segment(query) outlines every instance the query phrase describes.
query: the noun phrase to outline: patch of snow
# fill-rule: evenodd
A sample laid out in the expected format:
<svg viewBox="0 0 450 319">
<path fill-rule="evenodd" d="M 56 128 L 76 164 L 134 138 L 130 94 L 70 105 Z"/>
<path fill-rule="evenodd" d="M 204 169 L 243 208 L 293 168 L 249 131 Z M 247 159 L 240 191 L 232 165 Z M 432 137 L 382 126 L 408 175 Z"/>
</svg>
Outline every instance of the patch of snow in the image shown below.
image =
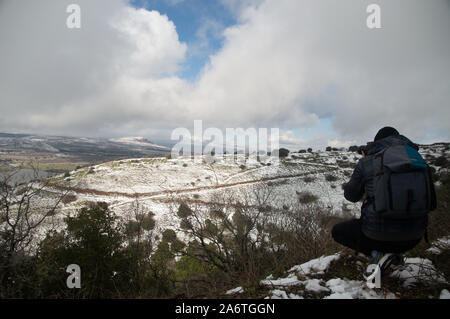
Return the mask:
<svg viewBox="0 0 450 319">
<path fill-rule="evenodd" d="M 292 293 L 291 293 L 288 295 L 289 299 L 304 299 L 304 297 L 302 296 L 297 295 Z"/>
<path fill-rule="evenodd" d="M 297 272 L 303 275 L 318 274 L 323 274 L 327 268 L 328 268 L 332 261 L 337 260 L 341 257 L 339 253 L 333 255 L 327 256 L 326 257 L 322 256 L 320 258 L 314 259 L 310 261 L 303 264 L 292 267 L 289 271 L 290 272 Z"/>
<path fill-rule="evenodd" d="M 243 293 L 244 291 L 245 290 L 241 287 L 236 287 L 236 288 L 229 290 L 225 293 L 228 295 L 235 294 Z"/>
<path fill-rule="evenodd" d="M 276 289 L 271 291 L 271 299 L 289 299 L 289 298 L 286 292 L 282 290 Z"/>
<path fill-rule="evenodd" d="M 305 288 L 306 290 L 318 293 L 323 292 L 328 292 L 331 291 L 327 288 L 319 284 L 324 282 L 322 281 L 324 280 L 316 279 L 310 279 L 303 282 L 305 284 Z"/>
<path fill-rule="evenodd" d="M 426 250 L 429 252 L 433 254 L 439 255 L 440 254 L 445 250 L 449 250 L 450 248 L 450 236 L 446 236 L 437 240 L 432 243 L 432 247 Z"/>
<path fill-rule="evenodd" d="M 385 295 L 381 293 L 377 293 L 375 290 L 367 288 L 366 283 L 362 281 L 350 280 L 346 280 L 339 278 L 335 278 L 326 282 L 326 286 L 330 289 L 332 293 L 324 299 L 376 299 L 385 298 L 392 299 L 396 297 L 392 294 Z"/>
<path fill-rule="evenodd" d="M 447 289 L 443 289 L 440 294 L 439 300 L 440 299 L 450 299 L 450 293 Z"/>
<path fill-rule="evenodd" d="M 132 145 L 144 146 L 162 149 L 168 150 L 169 148 L 167 147 L 155 144 L 149 141 L 143 137 L 123 137 L 119 138 L 109 139 L 109 141 L 117 143 Z"/>
<path fill-rule="evenodd" d="M 442 283 L 446 283 L 445 279 L 435 268 L 431 261 L 427 259 L 419 258 L 407 258 L 405 261 L 405 265 L 399 269 L 392 272 L 390 277 L 395 277 L 404 280 L 403 286 L 407 287 L 413 285 L 418 282 L 423 281 L 437 281 Z"/>
<path fill-rule="evenodd" d="M 266 279 L 261 281 L 262 286 L 263 285 L 282 286 L 290 286 L 302 284 L 302 281 L 299 281 L 297 277 L 297 276 L 293 273 L 288 276 L 289 277 L 274 280 L 270 279 Z"/>
</svg>

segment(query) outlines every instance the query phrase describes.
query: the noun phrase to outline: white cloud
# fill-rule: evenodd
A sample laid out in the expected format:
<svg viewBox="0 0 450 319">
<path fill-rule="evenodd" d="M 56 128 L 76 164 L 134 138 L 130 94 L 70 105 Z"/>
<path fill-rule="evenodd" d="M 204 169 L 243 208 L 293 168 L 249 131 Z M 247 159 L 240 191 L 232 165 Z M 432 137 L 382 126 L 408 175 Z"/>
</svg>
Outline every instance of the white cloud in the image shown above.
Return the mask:
<svg viewBox="0 0 450 319">
<path fill-rule="evenodd" d="M 396 126 L 401 133 L 421 142 L 431 138 L 448 140 L 450 129 L 448 101 L 450 97 L 450 37 L 450 3 L 444 0 L 378 1 L 382 11 L 382 30 L 369 30 L 366 26 L 366 6 L 372 1 L 290 0 L 242 1 L 220 0 L 238 16 L 239 24 L 224 30 L 224 47 L 213 56 L 196 83 L 190 83 L 177 76 L 180 64 L 186 61 L 187 46 L 178 39 L 176 28 L 170 18 L 154 11 L 132 9 L 125 0 L 78 1 L 82 9 L 82 29 L 77 31 L 65 29 L 65 6 L 72 1 L 7 1 L 0 2 L 0 43 L 2 47 L 0 83 L 0 126 L 3 130 L 90 135 L 131 135 L 170 134 L 170 128 L 192 126 L 194 119 L 202 119 L 207 126 L 223 127 L 279 127 L 286 130 L 317 127 L 320 119 L 331 118 L 334 131 L 318 131 L 316 135 L 307 139 L 288 132 L 284 137 L 287 142 L 314 147 L 314 143 L 336 145 L 358 144 L 373 138 L 378 129 L 386 125 Z"/>
<path fill-rule="evenodd" d="M 128 58 L 122 57 L 124 62 L 118 61 L 121 65 L 124 72 L 131 72 L 135 75 L 148 76 L 164 74 L 172 74 L 179 70 L 179 64 L 184 58 L 187 48 L 186 44 L 180 43 L 178 37 L 174 24 L 165 16 L 156 11 L 150 11 L 143 9 L 136 9 L 129 7 L 125 7 L 111 23 L 117 31 L 119 35 L 129 46 L 129 50 L 130 54 Z"/>
<path fill-rule="evenodd" d="M 200 105 L 206 106 L 200 113 L 219 117 L 222 122 L 232 123 L 237 121 L 295 127 L 317 124 L 318 116 L 331 116 L 337 134 L 346 139 L 356 137 L 360 140 L 372 138 L 378 129 L 389 124 L 397 126 L 401 132 L 422 140 L 436 132 L 443 138 L 449 139 L 450 123 L 444 119 L 450 116 L 448 105 L 450 76 L 450 61 L 444 53 L 450 51 L 450 40 L 445 34 L 450 28 L 449 3 L 442 1 L 425 2 L 421 1 L 380 1 L 383 15 L 383 30 L 369 30 L 365 24 L 367 1 L 265 1 L 256 9 L 243 11 L 242 24 L 226 30 L 226 43 L 224 49 L 211 59 L 211 64 L 197 86 Z M 207 108 L 207 100 L 213 107 Z"/>
<path fill-rule="evenodd" d="M 69 31 L 64 24 L 68 15 L 64 9 L 70 1 L 48 1 L 5 2 L 0 13 L 0 43 L 5 44 L 0 63 L 0 86 L 6 90 L 0 98 L 0 126 L 5 130 L 28 130 L 34 132 L 99 135 L 104 134 L 112 135 L 154 128 L 157 121 L 170 122 L 184 112 L 176 113 L 180 105 L 172 100 L 183 91 L 184 82 L 174 76 L 184 58 L 188 46 L 179 41 L 175 26 L 167 17 L 155 11 L 139 10 L 132 8 L 124 0 L 78 1 L 81 8 L 82 29 Z M 16 21 L 22 21 L 19 27 Z"/>
<path fill-rule="evenodd" d="M 184 1 L 185 0 L 165 0 L 169 5 L 174 6 Z"/>
</svg>

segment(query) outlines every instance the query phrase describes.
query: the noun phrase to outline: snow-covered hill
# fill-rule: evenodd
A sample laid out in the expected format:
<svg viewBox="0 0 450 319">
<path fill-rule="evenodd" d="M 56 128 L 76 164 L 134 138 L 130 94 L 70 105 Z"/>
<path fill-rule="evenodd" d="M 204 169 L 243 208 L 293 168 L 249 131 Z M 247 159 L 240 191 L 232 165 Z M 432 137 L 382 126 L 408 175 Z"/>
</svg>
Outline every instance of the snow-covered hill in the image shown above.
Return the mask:
<svg viewBox="0 0 450 319">
<path fill-rule="evenodd" d="M 273 157 L 267 157 L 259 161 L 251 156 L 247 158 L 244 154 L 228 155 L 213 163 L 208 163 L 206 156 L 195 162 L 192 157 L 166 158 L 141 158 L 120 160 L 75 170 L 65 175 L 56 176 L 51 180 L 74 195 L 74 200 L 62 206 L 64 212 L 69 213 L 79 209 L 88 201 L 105 201 L 119 216 L 127 213 L 137 200 L 143 210 L 152 212 L 156 223 L 155 235 L 160 234 L 167 229 L 180 230 L 180 220 L 174 209 L 173 204 L 180 200 L 198 207 L 207 207 L 214 204 L 215 198 L 225 193 L 238 197 L 263 184 L 274 196 L 269 203 L 270 207 L 275 210 L 288 209 L 293 198 L 298 199 L 297 204 L 301 205 L 301 198 L 305 196 L 324 208 L 329 214 L 344 217 L 359 216 L 360 203 L 350 203 L 344 200 L 342 185 L 349 180 L 354 167 L 361 157 L 356 153 L 343 151 L 319 152 L 293 152 L 279 162 Z M 361 276 L 357 278 L 346 278 L 330 271 L 335 263 L 350 258 L 347 253 L 343 252 L 334 255 L 321 257 L 291 268 L 284 277 L 276 278 L 270 276 L 260 282 L 269 289 L 266 298 L 398 298 L 395 291 L 369 289 Z M 411 283 L 411 278 L 419 279 L 423 272 L 439 281 L 445 280 L 436 270 L 430 260 L 413 256 L 406 260 L 406 266 L 390 274 L 407 285 Z M 437 175 L 448 170 L 448 161 L 450 149 L 447 143 L 421 147 L 421 152 L 434 169 Z M 244 288 L 238 287 L 227 292 L 229 297 L 236 297 L 245 292 Z M 359 261 L 360 267 L 354 272 L 361 275 L 365 266 Z M 443 289 L 441 294 L 443 298 L 449 298 L 448 290 Z M 147 143 L 139 139 L 131 139 L 137 143 Z M 177 233 L 182 240 L 186 239 L 182 233 Z M 443 241 L 448 244 L 448 239 L 444 238 Z M 357 260 L 352 263 L 358 265 Z"/>
<path fill-rule="evenodd" d="M 275 208 L 281 208 L 293 198 L 311 195 L 332 214 L 358 214 L 359 205 L 346 202 L 343 197 L 342 185 L 349 177 L 359 157 L 356 153 L 344 152 L 322 153 L 294 153 L 279 162 L 274 157 L 268 157 L 263 163 L 251 158 L 245 161 L 245 155 L 240 154 L 237 161 L 233 155 L 226 155 L 223 161 L 209 164 L 204 159 L 197 163 L 189 157 L 180 157 L 175 159 L 159 158 L 144 158 L 115 161 L 76 170 L 65 177 L 61 176 L 54 179 L 77 195 L 77 200 L 67 205 L 66 209 L 76 209 L 88 200 L 103 201 L 109 203 L 110 207 L 120 212 L 128 209 L 136 199 L 147 209 L 154 212 L 158 227 L 164 228 L 177 226 L 178 218 L 174 215 L 166 201 L 179 198 L 200 205 L 207 205 L 213 197 L 226 191 L 241 194 L 264 183 L 275 196 L 271 205 Z"/>
<path fill-rule="evenodd" d="M 167 199 L 181 198 L 199 203 L 207 204 L 214 195 L 222 193 L 227 190 L 238 194 L 250 188 L 265 183 L 278 200 L 270 204 L 280 209 L 288 199 L 306 195 L 311 195 L 332 214 L 358 215 L 360 205 L 347 202 L 343 196 L 342 185 L 349 180 L 354 167 L 360 158 L 357 153 L 341 151 L 335 152 L 290 153 L 288 157 L 279 161 L 274 157 L 256 158 L 251 156 L 246 158 L 244 154 L 235 155 L 229 154 L 211 164 L 205 158 L 195 161 L 190 157 L 180 157 L 175 159 L 159 158 L 140 158 L 115 161 L 71 171 L 69 176 L 59 176 L 55 180 L 69 189 L 77 196 L 77 201 L 70 203 L 67 208 L 75 208 L 88 200 L 106 201 L 115 209 L 126 209 L 136 198 L 150 210 L 154 212 L 157 219 L 169 213 L 164 204 Z M 446 144 L 422 147 L 421 153 L 435 169 L 437 173 L 448 168 L 434 165 L 439 157 L 449 158 L 450 150 Z M 173 216 L 165 217 L 170 220 L 177 219 Z"/>
<path fill-rule="evenodd" d="M 158 145 L 148 140 L 143 137 L 121 137 L 123 138 L 119 138 L 109 139 L 109 141 L 122 144 L 134 145 L 146 147 L 150 147 L 158 149 L 169 150 L 169 148 L 165 146 Z"/>
</svg>

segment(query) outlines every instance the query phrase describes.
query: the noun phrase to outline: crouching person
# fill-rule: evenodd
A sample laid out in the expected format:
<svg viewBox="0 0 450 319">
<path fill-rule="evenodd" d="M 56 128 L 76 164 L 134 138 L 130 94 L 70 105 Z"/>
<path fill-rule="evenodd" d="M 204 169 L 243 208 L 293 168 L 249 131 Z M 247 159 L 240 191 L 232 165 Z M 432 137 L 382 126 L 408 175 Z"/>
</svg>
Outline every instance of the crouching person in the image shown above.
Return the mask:
<svg viewBox="0 0 450 319">
<path fill-rule="evenodd" d="M 378 264 L 382 272 L 390 265 L 403 262 L 403 253 L 415 247 L 426 234 L 428 223 L 428 213 L 436 208 L 436 198 L 429 168 L 418 151 L 418 146 L 402 135 L 395 129 L 391 127 L 383 127 L 376 135 L 374 141 L 367 144 L 349 182 L 344 187 L 344 197 L 351 202 L 357 202 L 365 196 L 361 209 L 361 218 L 347 221 L 335 225 L 332 230 L 332 237 L 338 243 L 367 255 L 370 259 L 370 264 Z"/>
</svg>

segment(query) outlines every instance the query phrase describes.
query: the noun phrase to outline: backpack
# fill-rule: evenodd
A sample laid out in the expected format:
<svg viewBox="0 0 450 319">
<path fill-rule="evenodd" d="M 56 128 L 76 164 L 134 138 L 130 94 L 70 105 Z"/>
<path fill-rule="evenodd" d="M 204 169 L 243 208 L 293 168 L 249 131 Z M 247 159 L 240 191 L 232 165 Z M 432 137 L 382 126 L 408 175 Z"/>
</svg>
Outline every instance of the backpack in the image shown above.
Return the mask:
<svg viewBox="0 0 450 319">
<path fill-rule="evenodd" d="M 430 169 L 418 151 L 409 145 L 391 145 L 373 155 L 373 191 L 371 225 L 365 228 L 363 223 L 363 231 L 368 237 L 376 240 L 395 241 L 402 241 L 418 239 L 425 235 L 428 222 L 428 213 L 436 208 L 436 199 Z"/>
</svg>

